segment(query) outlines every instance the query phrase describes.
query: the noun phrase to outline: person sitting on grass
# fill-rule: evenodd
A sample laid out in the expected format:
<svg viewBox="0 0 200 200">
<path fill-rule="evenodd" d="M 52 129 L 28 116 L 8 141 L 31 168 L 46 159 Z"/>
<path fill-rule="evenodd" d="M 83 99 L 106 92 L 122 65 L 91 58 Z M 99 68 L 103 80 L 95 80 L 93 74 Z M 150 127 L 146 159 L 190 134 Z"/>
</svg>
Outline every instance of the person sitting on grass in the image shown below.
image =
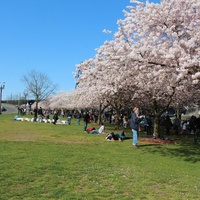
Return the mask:
<svg viewBox="0 0 200 200">
<path fill-rule="evenodd" d="M 103 134 L 104 133 L 105 127 L 103 123 L 101 123 L 101 125 L 99 129 L 98 130 L 94 129 L 96 130 L 92 130 L 88 133 L 91 134 Z"/>
<path fill-rule="evenodd" d="M 129 137 L 125 135 L 124 130 L 123 130 L 119 133 L 114 134 L 114 132 L 113 132 L 109 134 L 108 133 L 105 139 L 105 140 L 110 141 L 116 141 L 114 140 L 122 141 L 126 139 L 130 139 L 133 137 Z"/>
</svg>

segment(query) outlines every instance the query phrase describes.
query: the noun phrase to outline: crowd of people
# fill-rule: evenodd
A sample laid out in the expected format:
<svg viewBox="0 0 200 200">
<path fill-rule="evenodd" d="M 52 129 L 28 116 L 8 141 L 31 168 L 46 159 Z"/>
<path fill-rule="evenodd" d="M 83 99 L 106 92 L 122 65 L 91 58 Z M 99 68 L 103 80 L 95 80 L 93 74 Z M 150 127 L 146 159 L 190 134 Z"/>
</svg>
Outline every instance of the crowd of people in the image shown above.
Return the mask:
<svg viewBox="0 0 200 200">
<path fill-rule="evenodd" d="M 83 130 L 91 134 L 106 134 L 106 140 L 110 140 L 112 141 L 119 140 L 123 141 L 126 137 L 124 131 L 126 128 L 130 127 L 132 132 L 132 145 L 137 148 L 138 142 L 138 135 L 141 130 L 146 132 L 147 136 L 153 135 L 153 120 L 154 120 L 151 116 L 145 115 L 140 115 L 140 109 L 137 107 L 134 108 L 130 116 L 123 114 L 118 115 L 116 114 L 108 115 L 104 115 L 101 120 L 113 124 L 116 130 L 123 130 L 119 133 L 110 132 L 112 133 L 106 133 L 105 126 L 103 122 L 101 122 L 100 126 L 97 130 L 93 127 L 88 128 L 88 124 L 92 124 L 96 125 L 98 121 L 98 112 L 91 112 L 87 111 L 83 112 L 77 111 L 72 112 L 63 110 L 64 109 L 58 110 L 53 110 L 42 109 L 42 107 L 37 108 L 39 109 L 34 108 L 33 113 L 33 121 L 42 122 L 49 122 L 55 125 L 58 123 L 58 120 L 65 124 L 71 125 L 72 118 L 76 118 L 76 124 L 80 126 L 83 119 Z M 171 134 L 180 135 L 184 135 L 194 134 L 194 144 L 198 143 L 200 131 L 200 117 L 191 116 L 190 120 L 180 120 L 176 115 L 174 118 L 170 118 L 168 115 L 161 118 L 161 123 L 160 121 L 161 127 L 165 128 L 164 134 L 169 137 Z M 24 109 L 20 109 L 18 114 L 23 115 L 27 111 Z M 15 120 L 19 120 L 19 117 L 15 116 Z M 65 121 L 62 119 L 66 119 Z"/>
<path fill-rule="evenodd" d="M 176 133 L 174 134 L 179 135 L 194 134 L 196 131 L 196 126 L 198 130 L 199 122 L 199 117 L 193 116 L 189 117 L 191 118 L 187 120 L 180 120 L 176 115 L 174 119 L 172 119 L 168 116 L 166 116 L 166 117 L 162 119 L 161 124 L 165 127 L 165 131 L 166 135 L 170 135 L 172 133 Z"/>
</svg>

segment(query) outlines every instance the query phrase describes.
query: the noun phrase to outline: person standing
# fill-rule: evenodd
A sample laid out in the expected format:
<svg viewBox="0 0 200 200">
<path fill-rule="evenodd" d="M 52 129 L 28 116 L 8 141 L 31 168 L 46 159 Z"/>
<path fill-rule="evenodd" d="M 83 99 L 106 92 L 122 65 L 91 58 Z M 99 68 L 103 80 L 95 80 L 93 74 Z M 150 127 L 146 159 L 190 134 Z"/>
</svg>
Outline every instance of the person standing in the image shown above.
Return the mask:
<svg viewBox="0 0 200 200">
<path fill-rule="evenodd" d="M 70 111 L 68 114 L 68 125 L 72 125 L 71 124 L 72 115 Z"/>
<path fill-rule="evenodd" d="M 140 108 L 136 107 L 133 109 L 133 113 L 131 115 L 130 124 L 131 130 L 132 128 L 133 138 L 132 145 L 135 147 L 137 147 L 138 139 L 138 135 L 140 122 L 143 116 L 139 116 L 139 109 Z"/>
<path fill-rule="evenodd" d="M 87 126 L 89 122 L 90 118 L 89 112 L 87 111 L 84 117 L 84 130 L 86 133 Z"/>
<path fill-rule="evenodd" d="M 190 133 L 193 133 L 191 132 L 195 133 L 195 129 L 196 127 L 195 126 L 196 116 L 192 115 L 189 121 Z"/>
<path fill-rule="evenodd" d="M 80 125 L 81 113 L 79 112 L 76 113 L 77 125 Z"/>
<path fill-rule="evenodd" d="M 65 110 L 61 109 L 61 115 L 63 119 L 65 115 L 64 112 L 64 111 Z"/>
<path fill-rule="evenodd" d="M 172 123 L 170 118 L 169 115 L 167 115 L 164 123 L 165 123 L 165 125 L 166 135 L 170 135 L 170 130 L 172 126 Z"/>
<path fill-rule="evenodd" d="M 177 116 L 176 114 L 174 121 L 174 130 L 177 136 L 178 134 L 179 136 L 179 132 L 181 121 L 180 120 Z"/>
<path fill-rule="evenodd" d="M 34 111 L 34 122 L 36 122 L 37 118 L 37 113 L 38 111 L 36 107 L 35 106 L 33 113 Z"/>
<path fill-rule="evenodd" d="M 58 111 L 56 109 L 54 112 L 53 120 L 53 124 L 56 125 L 58 118 Z"/>
<path fill-rule="evenodd" d="M 194 144 L 198 144 L 199 137 L 200 133 L 200 116 L 197 118 L 196 118 L 195 122 L 195 126 L 194 139 Z"/>
<path fill-rule="evenodd" d="M 146 117 L 147 123 L 146 129 L 147 135 L 152 135 L 152 120 L 150 116 L 148 116 Z"/>
<path fill-rule="evenodd" d="M 38 122 L 42 122 L 42 120 L 44 116 L 43 111 L 41 106 L 38 110 Z"/>
</svg>

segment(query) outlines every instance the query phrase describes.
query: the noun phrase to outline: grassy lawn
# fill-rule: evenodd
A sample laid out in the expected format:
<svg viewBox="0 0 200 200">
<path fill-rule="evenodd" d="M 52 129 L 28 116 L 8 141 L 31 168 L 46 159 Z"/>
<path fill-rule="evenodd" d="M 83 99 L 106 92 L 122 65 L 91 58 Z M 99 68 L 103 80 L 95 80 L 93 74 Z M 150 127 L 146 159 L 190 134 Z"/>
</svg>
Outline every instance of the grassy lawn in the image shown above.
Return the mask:
<svg viewBox="0 0 200 200">
<path fill-rule="evenodd" d="M 164 199 L 186 200 L 199 199 L 200 191 L 200 146 L 192 144 L 192 138 L 181 139 L 177 145 L 163 145 L 144 143 L 139 142 L 139 148 L 133 148 L 130 140 L 110 142 L 104 140 L 105 135 L 94 135 L 83 132 L 83 123 L 79 127 L 74 120 L 71 125 L 57 125 L 33 122 L 23 122 L 13 120 L 14 115 L 8 114 L 6 115 L 0 115 L 0 153 L 1 157 L 0 162 L 0 199 L 3 200 L 56 199 L 78 199 L 82 200 L 105 199 L 122 199 L 126 200 L 133 199 Z M 106 125 L 107 131 L 111 132 L 113 128 Z M 131 136 L 131 131 L 127 129 L 126 134 Z"/>
</svg>

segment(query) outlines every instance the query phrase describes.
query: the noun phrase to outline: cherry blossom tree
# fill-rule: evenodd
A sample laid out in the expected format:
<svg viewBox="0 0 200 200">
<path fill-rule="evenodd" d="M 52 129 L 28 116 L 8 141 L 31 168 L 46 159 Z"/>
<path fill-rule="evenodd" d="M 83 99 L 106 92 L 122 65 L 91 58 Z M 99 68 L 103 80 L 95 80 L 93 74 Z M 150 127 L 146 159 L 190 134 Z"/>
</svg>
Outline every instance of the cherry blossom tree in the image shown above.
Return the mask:
<svg viewBox="0 0 200 200">
<path fill-rule="evenodd" d="M 119 43 L 122 40 L 132 41 L 132 51 L 128 56 L 130 59 L 128 64 L 129 66 L 134 65 L 135 71 L 138 70 L 140 71 L 139 75 L 134 79 L 143 91 L 139 90 L 134 94 L 133 98 L 143 97 L 143 100 L 147 96 L 149 97 L 149 101 L 154 111 L 156 123 L 164 110 L 168 108 L 171 103 L 176 102 L 175 95 L 177 91 L 186 91 L 188 86 L 199 83 L 199 42 L 200 34 L 199 17 L 200 3 L 196 1 L 170 0 L 164 0 L 159 4 L 148 3 L 144 4 L 140 3 L 137 7 L 129 7 L 130 11 L 125 13 L 125 19 L 119 21 L 120 30 L 116 35 L 116 39 Z M 158 129 L 155 125 L 154 133 L 157 135 Z M 198 86 L 196 90 L 200 90 Z"/>
<path fill-rule="evenodd" d="M 199 94 L 200 64 L 199 52 L 200 32 L 200 11 L 200 3 L 195 0 L 162 0 L 160 4 L 148 3 L 143 3 L 140 1 L 130 1 L 138 5 L 128 7 L 129 11 L 124 11 L 125 19 L 118 21 L 119 31 L 115 33 L 113 41 L 107 41 L 97 50 L 97 54 L 94 58 L 84 62 L 77 67 L 82 73 L 79 79 L 79 84 L 80 88 L 90 88 L 91 85 L 96 87 L 96 91 L 101 91 L 101 97 L 108 100 L 117 95 L 122 103 L 127 103 L 127 98 L 134 105 L 138 105 L 143 107 L 152 109 L 155 116 L 155 120 L 154 135 L 158 136 L 158 122 L 161 115 L 170 105 L 174 105 L 178 103 L 178 105 L 188 104 L 194 102 L 199 103 L 199 96 L 194 99 L 188 98 L 196 93 Z"/>
<path fill-rule="evenodd" d="M 102 46 L 98 48 L 96 56 L 77 65 L 78 77 L 76 90 L 68 93 L 61 93 L 51 99 L 51 107 L 60 107 L 71 109 L 92 108 L 96 108 L 100 107 L 101 111 L 109 105 L 118 110 L 123 106 L 133 107 L 137 105 L 152 112 L 155 117 L 154 135 L 158 136 L 159 119 L 162 113 L 166 111 L 171 106 L 180 109 L 184 106 L 195 104 L 200 105 L 199 101 L 200 87 L 199 81 L 200 77 L 199 55 L 200 29 L 200 11 L 200 3 L 195 0 L 162 0 L 160 4 L 148 3 L 143 3 L 139 1 L 130 1 L 138 5 L 128 6 L 128 11 L 124 11 L 125 19 L 118 21 L 119 31 L 115 33 L 112 41 L 106 41 Z"/>
</svg>

